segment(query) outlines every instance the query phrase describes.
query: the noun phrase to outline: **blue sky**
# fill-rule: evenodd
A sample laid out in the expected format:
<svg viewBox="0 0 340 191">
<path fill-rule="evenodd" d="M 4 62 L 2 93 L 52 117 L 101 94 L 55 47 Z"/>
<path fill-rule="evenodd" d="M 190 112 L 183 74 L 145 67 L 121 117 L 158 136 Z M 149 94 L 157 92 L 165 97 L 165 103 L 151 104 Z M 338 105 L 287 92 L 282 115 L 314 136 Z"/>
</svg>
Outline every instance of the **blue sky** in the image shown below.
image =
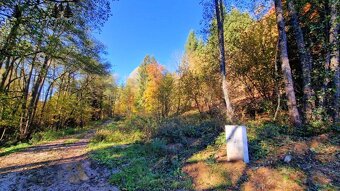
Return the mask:
<svg viewBox="0 0 340 191">
<path fill-rule="evenodd" d="M 129 74 L 138 66 L 147 54 L 155 56 L 159 63 L 165 66 L 172 71 L 176 68 L 178 57 L 183 52 L 185 43 L 190 30 L 198 31 L 201 29 L 200 22 L 202 18 L 203 7 L 199 4 L 200 0 L 121 0 L 113 2 L 112 8 L 112 15 L 107 23 L 106 22 L 100 33 L 94 34 L 96 38 L 105 44 L 108 53 L 105 57 L 112 65 L 112 70 L 118 77 L 120 82 L 124 82 Z"/>
</svg>

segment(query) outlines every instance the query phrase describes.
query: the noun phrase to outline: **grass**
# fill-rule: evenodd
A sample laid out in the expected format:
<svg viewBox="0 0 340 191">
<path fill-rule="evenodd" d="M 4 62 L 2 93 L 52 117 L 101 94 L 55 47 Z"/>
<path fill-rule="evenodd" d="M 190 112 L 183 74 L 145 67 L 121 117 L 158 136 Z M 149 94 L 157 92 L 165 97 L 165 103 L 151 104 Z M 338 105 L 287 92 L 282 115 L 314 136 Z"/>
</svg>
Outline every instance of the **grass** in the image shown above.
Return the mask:
<svg viewBox="0 0 340 191">
<path fill-rule="evenodd" d="M 105 127 L 98 128 L 88 147 L 91 158 L 106 166 L 115 170 L 109 181 L 121 190 L 238 190 L 304 190 L 308 189 L 315 190 L 338 190 L 340 184 L 332 174 L 337 167 L 336 162 L 339 146 L 339 139 L 336 133 L 331 133 L 313 137 L 301 137 L 292 135 L 289 128 L 270 123 L 250 122 L 247 126 L 249 153 L 251 163 L 247 165 L 242 162 L 227 162 L 226 155 L 225 135 L 218 126 L 214 119 L 206 118 L 201 119 L 190 116 L 183 119 L 179 118 L 170 119 L 156 124 L 151 121 L 140 118 L 128 119 L 110 124 Z M 40 142 L 52 140 L 69 135 L 77 134 L 64 142 L 70 144 L 76 142 L 79 134 L 88 129 L 67 129 L 57 132 L 40 132 L 30 144 L 25 143 L 1 149 L 0 157 L 18 151 Z M 287 154 L 292 155 L 292 162 L 284 163 L 282 159 Z M 308 166 L 308 170 L 303 169 Z"/>
<path fill-rule="evenodd" d="M 31 144 L 27 143 L 21 143 L 13 146 L 2 148 L 0 148 L 0 157 L 3 156 L 5 156 L 13 153 L 18 152 L 22 150 L 31 146 Z"/>
<path fill-rule="evenodd" d="M 325 134 L 313 137 L 302 137 L 291 134 L 289 128 L 269 123 L 251 123 L 247 125 L 249 154 L 251 163 L 246 166 L 241 163 L 226 162 L 225 134 L 223 132 L 217 137 L 215 142 L 188 158 L 187 163 L 184 167 L 184 171 L 190 175 L 194 181 L 196 190 L 297 190 L 339 190 L 339 182 L 332 173 L 337 167 L 336 158 L 339 142 L 336 133 Z M 283 157 L 288 154 L 292 155 L 293 160 L 289 163 L 283 163 Z M 224 177 L 222 182 L 218 177 Z M 307 171 L 304 167 L 309 166 Z M 320 173 L 324 171 L 329 173 Z"/>
<path fill-rule="evenodd" d="M 98 130 L 89 147 L 92 152 L 90 156 L 97 161 L 111 168 L 119 169 L 118 173 L 112 175 L 110 179 L 111 183 L 118 186 L 122 190 L 164 190 L 163 188 L 175 189 L 184 188 L 191 189 L 191 182 L 180 170 L 179 162 L 176 157 L 170 158 L 167 157 L 165 149 L 166 149 L 164 142 L 158 139 L 148 143 L 141 142 L 141 133 L 138 131 L 128 132 L 124 133 L 121 129 L 116 129 L 118 124 L 114 124 L 104 129 Z"/>
<path fill-rule="evenodd" d="M 102 164 L 114 169 L 118 169 L 117 173 L 113 174 L 110 180 L 112 184 L 116 185 L 122 190 L 170 190 L 182 189 L 187 190 L 197 189 L 198 190 L 224 190 L 228 188 L 234 188 L 239 185 L 247 169 L 246 165 L 242 162 L 236 163 L 232 163 L 226 162 L 226 156 L 225 133 L 219 133 L 218 124 L 209 118 L 201 119 L 187 117 L 183 119 L 177 118 L 171 119 L 159 124 L 158 127 L 151 125 L 154 132 L 153 136 L 146 137 L 143 133 L 150 123 L 148 122 L 143 125 L 143 119 L 134 118 L 132 121 L 124 121 L 113 124 L 97 131 L 90 143 L 91 157 Z M 271 124 L 258 124 L 254 123 L 248 125 L 248 136 L 250 156 L 252 161 L 264 159 L 279 146 L 275 138 L 281 134 L 282 127 Z M 285 175 L 281 175 L 281 171 L 274 171 L 273 174 L 280 174 L 281 178 L 290 183 L 289 177 Z M 264 178 L 268 173 L 264 169 Z"/>
<path fill-rule="evenodd" d="M 175 190 L 179 189 L 192 190 L 193 188 L 191 179 L 181 170 L 187 158 L 209 143 L 209 139 L 214 139 L 214 127 L 212 122 L 203 121 L 200 123 L 195 120 L 197 124 L 185 125 L 187 122 L 181 119 L 175 119 L 171 122 L 167 121 L 158 126 L 158 132 L 154 132 L 153 136 L 143 134 L 141 130 L 146 130 L 150 124 L 147 120 L 135 121 L 126 121 L 117 123 L 110 125 L 104 129 L 98 130 L 93 138 L 89 147 L 91 151 L 91 158 L 111 168 L 118 169 L 117 173 L 113 174 L 109 181 L 113 184 L 117 186 L 122 190 Z M 141 125 L 142 121 L 146 121 L 145 126 Z M 200 144 L 193 146 L 194 142 L 199 142 Z M 135 126 L 129 126 L 132 124 L 139 124 Z M 155 129 L 155 125 L 149 128 Z M 195 128 L 200 130 L 195 132 Z M 187 141 L 192 138 L 192 141 Z"/>
<path fill-rule="evenodd" d="M 111 153 L 115 153 L 115 154 L 105 157 L 110 166 L 114 167 L 121 166 L 120 172 L 113 175 L 110 180 L 114 185 L 118 185 L 120 189 L 127 190 L 162 190 L 162 188 L 168 188 L 172 190 L 182 188 L 190 188 L 191 182 L 184 178 L 184 174 L 182 174 L 179 167 L 177 158 L 172 158 L 171 160 L 167 160 L 165 156 L 161 156 L 157 154 L 157 150 L 155 148 L 152 144 L 136 144 L 125 147 L 112 148 Z M 164 162 L 165 163 L 172 163 L 167 165 L 167 169 L 160 168 L 159 164 Z"/>
<path fill-rule="evenodd" d="M 64 142 L 66 144 L 73 144 L 79 141 L 79 139 L 75 138 L 71 138 L 73 139 L 69 139 Z"/>
</svg>

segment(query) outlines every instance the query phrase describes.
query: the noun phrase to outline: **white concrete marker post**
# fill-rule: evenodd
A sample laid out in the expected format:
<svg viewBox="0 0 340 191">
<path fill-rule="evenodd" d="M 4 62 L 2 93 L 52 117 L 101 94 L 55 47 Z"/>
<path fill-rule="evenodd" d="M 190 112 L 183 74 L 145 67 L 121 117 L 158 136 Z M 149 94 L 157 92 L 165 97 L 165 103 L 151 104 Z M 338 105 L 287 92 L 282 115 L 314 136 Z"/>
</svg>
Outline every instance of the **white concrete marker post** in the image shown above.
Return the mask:
<svg viewBox="0 0 340 191">
<path fill-rule="evenodd" d="M 249 163 L 248 145 L 247 140 L 246 126 L 230 125 L 226 125 L 225 127 L 227 146 L 227 160 L 230 161 L 242 160 L 246 163 Z"/>
</svg>

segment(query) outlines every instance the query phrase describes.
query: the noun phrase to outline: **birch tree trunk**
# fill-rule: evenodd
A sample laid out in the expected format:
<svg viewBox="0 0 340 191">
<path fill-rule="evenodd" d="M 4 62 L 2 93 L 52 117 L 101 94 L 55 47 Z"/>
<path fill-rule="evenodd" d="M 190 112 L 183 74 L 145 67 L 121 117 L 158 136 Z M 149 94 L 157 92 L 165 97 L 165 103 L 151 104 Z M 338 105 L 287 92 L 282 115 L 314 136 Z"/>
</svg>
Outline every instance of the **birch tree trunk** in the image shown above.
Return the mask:
<svg viewBox="0 0 340 191">
<path fill-rule="evenodd" d="M 283 14 L 282 4 L 281 0 L 274 0 L 275 6 L 276 15 L 278 28 L 280 40 L 280 46 L 279 44 L 280 51 L 280 55 L 284 80 L 285 86 L 285 90 L 288 100 L 288 104 L 287 102 L 289 112 L 289 116 L 291 121 L 294 126 L 301 127 L 302 123 L 299 112 L 297 108 L 296 95 L 295 97 L 294 85 L 293 81 L 292 74 L 289 62 L 288 53 L 287 42 L 287 38 L 285 30 L 285 24 Z"/>
<path fill-rule="evenodd" d="M 295 6 L 292 0 L 289 0 L 288 5 L 289 13 L 291 17 L 292 26 L 294 31 L 294 35 L 297 43 L 300 62 L 301 64 L 303 79 L 303 103 L 304 119 L 307 124 L 311 120 L 312 116 L 313 109 L 315 105 L 312 100 L 313 92 L 313 90 L 311 86 L 311 80 L 312 62 L 312 58 L 310 52 L 306 47 L 303 33 L 301 28 L 299 24 L 298 15 L 295 9 Z"/>
<path fill-rule="evenodd" d="M 229 97 L 229 91 L 227 86 L 226 71 L 226 62 L 225 55 L 224 36 L 224 29 L 223 25 L 224 20 L 223 11 L 223 0 L 215 0 L 215 7 L 217 23 L 218 31 L 219 49 L 220 53 L 219 58 L 220 62 L 220 66 L 222 82 L 222 89 L 227 110 L 227 115 L 228 119 L 232 121 L 234 113 Z"/>
<path fill-rule="evenodd" d="M 339 59 L 339 40 L 338 42 L 339 36 L 339 32 L 338 34 L 339 29 L 339 25 L 338 20 L 339 22 L 338 13 L 339 1 L 337 0 L 332 0 L 331 3 L 331 11 L 330 26 L 331 24 L 330 33 L 330 38 L 331 54 L 330 67 L 334 76 L 333 78 L 335 87 L 334 102 L 334 122 L 340 122 L 340 112 L 339 114 L 340 106 L 340 80 Z"/>
</svg>

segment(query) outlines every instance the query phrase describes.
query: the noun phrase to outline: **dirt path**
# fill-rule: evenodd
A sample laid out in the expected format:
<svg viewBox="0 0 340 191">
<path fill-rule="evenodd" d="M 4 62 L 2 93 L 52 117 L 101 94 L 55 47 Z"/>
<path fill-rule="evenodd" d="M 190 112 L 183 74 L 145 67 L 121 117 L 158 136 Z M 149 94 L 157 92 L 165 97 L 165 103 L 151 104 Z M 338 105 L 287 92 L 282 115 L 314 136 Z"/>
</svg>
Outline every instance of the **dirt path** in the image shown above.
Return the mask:
<svg viewBox="0 0 340 191">
<path fill-rule="evenodd" d="M 108 183 L 108 178 L 114 171 L 101 166 L 90 160 L 88 157 L 87 145 L 94 131 L 90 131 L 81 138 L 75 141 L 71 137 L 61 139 L 44 144 L 33 146 L 29 148 L 0 158 L 0 191 L 17 191 L 21 190 L 42 191 L 47 191 L 51 190 L 56 191 L 73 191 L 77 190 L 82 191 L 116 191 L 118 189 Z"/>
</svg>

